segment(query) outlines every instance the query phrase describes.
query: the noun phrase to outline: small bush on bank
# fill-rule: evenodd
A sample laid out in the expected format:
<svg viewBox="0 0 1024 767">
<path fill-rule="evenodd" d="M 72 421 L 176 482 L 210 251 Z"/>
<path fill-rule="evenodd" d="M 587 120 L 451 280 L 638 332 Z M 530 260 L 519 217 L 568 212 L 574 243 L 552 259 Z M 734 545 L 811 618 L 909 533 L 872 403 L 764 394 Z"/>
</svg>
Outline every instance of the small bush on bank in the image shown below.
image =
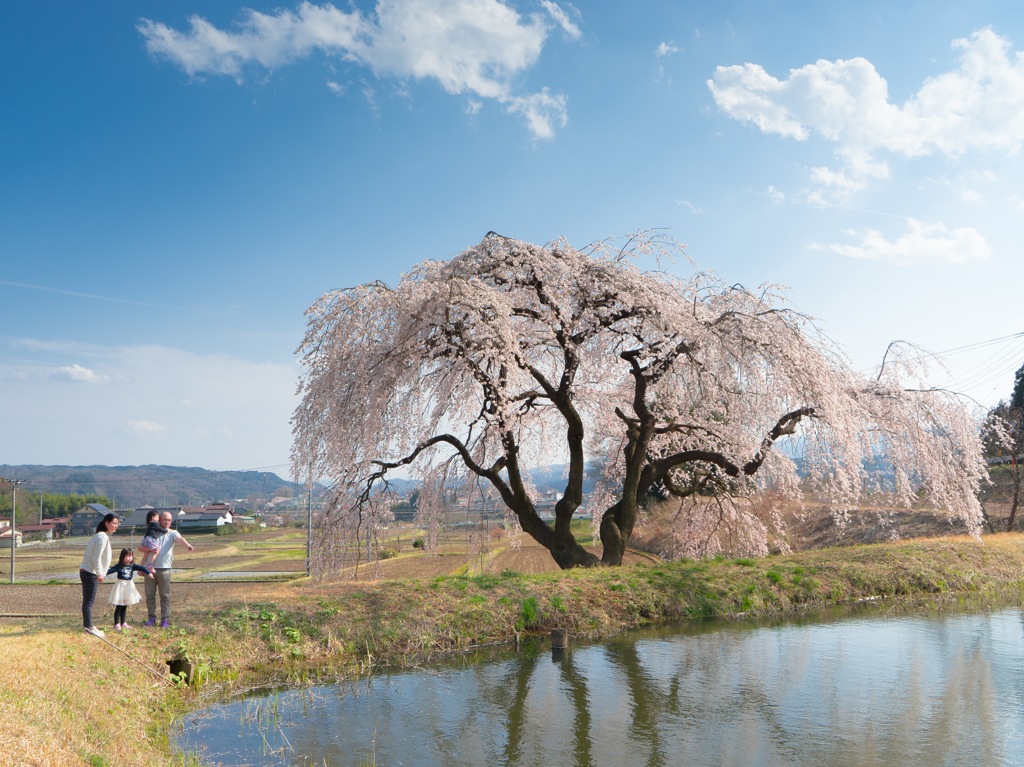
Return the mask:
<svg viewBox="0 0 1024 767">
<path fill-rule="evenodd" d="M 213 533 L 218 536 L 224 536 L 236 534 L 241 535 L 249 534 L 259 532 L 260 528 L 257 524 L 249 523 L 232 523 L 234 524 L 218 526 Z"/>
</svg>

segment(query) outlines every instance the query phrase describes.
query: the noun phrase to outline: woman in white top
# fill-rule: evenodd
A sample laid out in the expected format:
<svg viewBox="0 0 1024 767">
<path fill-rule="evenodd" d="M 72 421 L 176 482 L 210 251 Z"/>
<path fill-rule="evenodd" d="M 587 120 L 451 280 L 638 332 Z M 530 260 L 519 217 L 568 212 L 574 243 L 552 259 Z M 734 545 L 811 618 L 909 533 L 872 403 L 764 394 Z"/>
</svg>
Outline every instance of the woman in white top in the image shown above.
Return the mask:
<svg viewBox="0 0 1024 767">
<path fill-rule="evenodd" d="M 97 526 L 96 532 L 87 543 L 80 568 L 80 576 L 83 592 L 82 610 L 84 631 L 102 638 L 105 633 L 92 625 L 92 609 L 98 588 L 98 584 L 104 580 L 110 565 L 112 554 L 109 536 L 117 530 L 120 520 L 114 513 L 107 513 Z"/>
</svg>

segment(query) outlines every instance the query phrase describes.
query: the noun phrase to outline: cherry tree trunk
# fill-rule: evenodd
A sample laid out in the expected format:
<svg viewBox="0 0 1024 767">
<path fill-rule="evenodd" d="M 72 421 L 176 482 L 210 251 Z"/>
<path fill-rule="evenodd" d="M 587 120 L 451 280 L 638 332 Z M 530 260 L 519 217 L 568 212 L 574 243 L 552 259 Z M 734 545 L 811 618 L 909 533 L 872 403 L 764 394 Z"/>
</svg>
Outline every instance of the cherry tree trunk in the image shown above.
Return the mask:
<svg viewBox="0 0 1024 767">
<path fill-rule="evenodd" d="M 599 566 L 601 562 L 596 555 L 588 551 L 577 542 L 571 534 L 567 536 L 556 535 L 553 545 L 547 547 L 555 561 L 561 569 L 570 569 L 578 567 L 594 567 Z"/>
<path fill-rule="evenodd" d="M 629 538 L 631 534 L 636 513 L 630 514 L 621 501 L 609 509 L 603 516 L 600 527 L 600 535 L 603 547 L 601 563 L 606 566 L 617 566 L 622 565 Z"/>
<path fill-rule="evenodd" d="M 1020 467 L 1016 461 L 1016 457 L 1014 457 L 1013 474 L 1013 492 L 1010 510 L 1006 525 L 1006 532 L 1012 532 L 1019 503 L 1022 480 Z"/>
</svg>

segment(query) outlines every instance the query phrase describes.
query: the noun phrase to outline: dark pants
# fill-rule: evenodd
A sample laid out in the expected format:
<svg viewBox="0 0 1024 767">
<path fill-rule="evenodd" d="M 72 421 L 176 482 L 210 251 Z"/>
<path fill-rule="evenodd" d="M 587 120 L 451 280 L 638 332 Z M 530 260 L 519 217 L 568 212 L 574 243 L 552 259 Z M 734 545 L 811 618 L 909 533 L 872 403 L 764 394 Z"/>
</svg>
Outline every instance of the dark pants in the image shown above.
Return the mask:
<svg viewBox="0 0 1024 767">
<path fill-rule="evenodd" d="M 80 570 L 80 578 L 82 583 L 83 597 L 82 605 L 83 627 L 88 628 L 93 627 L 92 614 L 92 609 L 98 589 L 98 576 L 85 570 Z"/>
<path fill-rule="evenodd" d="M 114 611 L 114 625 L 124 624 L 126 621 L 126 617 L 127 605 L 116 605 Z"/>
</svg>

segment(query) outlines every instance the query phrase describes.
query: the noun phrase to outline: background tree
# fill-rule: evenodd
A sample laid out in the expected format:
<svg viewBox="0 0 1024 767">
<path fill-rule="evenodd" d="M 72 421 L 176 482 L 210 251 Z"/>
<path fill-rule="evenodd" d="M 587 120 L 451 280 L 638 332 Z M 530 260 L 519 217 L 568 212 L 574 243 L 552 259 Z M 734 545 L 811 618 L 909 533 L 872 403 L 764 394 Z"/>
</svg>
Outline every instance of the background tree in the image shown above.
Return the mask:
<svg viewBox="0 0 1024 767">
<path fill-rule="evenodd" d="M 993 465 L 991 473 L 993 488 L 985 493 L 986 497 L 998 499 L 1008 498 L 1008 509 L 1005 526 L 1007 532 L 1012 531 L 1024 487 L 1024 469 L 1021 465 L 1021 458 L 1024 453 L 1024 364 L 1016 371 L 1013 390 L 1009 401 L 1000 401 L 989 413 L 985 444 L 987 460 Z"/>
<path fill-rule="evenodd" d="M 41 504 L 43 516 L 49 518 L 68 518 L 76 511 L 89 503 L 99 503 L 113 509 L 112 502 L 104 495 L 70 493 L 72 494 L 42 493 L 42 505 L 40 501 L 40 493 L 29 490 L 22 486 L 17 494 L 17 505 L 16 518 L 19 524 L 33 524 L 39 522 L 39 513 Z M 9 483 L 0 483 L 0 519 L 9 519 L 11 504 L 11 495 Z"/>
<path fill-rule="evenodd" d="M 920 386 L 920 372 L 904 347 L 892 346 L 875 378 L 857 375 L 807 318 L 789 308 L 773 286 L 752 292 L 702 272 L 683 280 L 663 271 L 641 271 L 636 259 L 654 257 L 659 268 L 682 249 L 652 232 L 634 236 L 618 248 L 605 241 L 580 252 L 562 239 L 544 247 L 489 233 L 482 242 L 449 260 L 422 262 L 392 288 L 379 282 L 327 293 L 308 309 L 308 329 L 299 351 L 306 370 L 300 385 L 301 403 L 294 414 L 294 466 L 315 476 L 333 478 L 338 495 L 332 516 L 356 515 L 399 468 L 421 477 L 420 515 L 439 508 L 447 487 L 490 483 L 523 530 L 548 549 L 561 568 L 621 563 L 643 498 L 652 491 L 693 502 L 677 523 L 702 536 L 709 526 L 727 524 L 741 533 L 741 548 L 754 554 L 767 551 L 767 528 L 742 502 L 763 485 L 795 498 L 803 483 L 830 499 L 837 515 L 864 490 L 884 487 L 866 468 L 886 462 L 885 488 L 907 506 L 922 495 L 978 532 L 981 520 L 976 488 L 985 471 L 977 425 L 954 395 Z M 604 493 L 591 494 L 589 503 L 604 546 L 601 559 L 576 543 L 569 524 L 583 506 L 584 463 L 588 454 L 604 462 Z M 529 480 L 529 467 L 565 461 L 565 485 L 550 524 L 539 518 Z M 800 449 L 800 473 L 792 452 L 776 449 L 783 438 Z"/>
</svg>

